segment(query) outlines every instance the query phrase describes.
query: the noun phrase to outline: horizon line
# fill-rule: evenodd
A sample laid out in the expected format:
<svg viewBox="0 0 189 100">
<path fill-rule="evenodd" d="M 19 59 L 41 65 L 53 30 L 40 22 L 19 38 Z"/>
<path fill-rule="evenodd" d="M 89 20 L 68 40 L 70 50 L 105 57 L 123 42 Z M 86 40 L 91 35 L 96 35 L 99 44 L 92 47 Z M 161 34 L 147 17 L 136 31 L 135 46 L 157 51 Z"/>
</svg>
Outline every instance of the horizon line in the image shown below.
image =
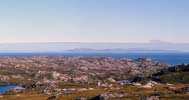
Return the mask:
<svg viewBox="0 0 189 100">
<path fill-rule="evenodd" d="M 49 42 L 0 42 L 0 44 L 36 44 L 51 43 L 77 43 L 82 44 L 86 43 L 97 44 L 146 44 L 155 43 L 153 44 L 157 43 L 161 43 L 164 44 L 162 43 L 169 44 L 189 44 L 189 42 L 169 42 L 163 41 L 155 42 L 151 41 L 147 42 L 65 42 L 61 41 L 63 42 L 56 41 L 53 41 Z"/>
</svg>

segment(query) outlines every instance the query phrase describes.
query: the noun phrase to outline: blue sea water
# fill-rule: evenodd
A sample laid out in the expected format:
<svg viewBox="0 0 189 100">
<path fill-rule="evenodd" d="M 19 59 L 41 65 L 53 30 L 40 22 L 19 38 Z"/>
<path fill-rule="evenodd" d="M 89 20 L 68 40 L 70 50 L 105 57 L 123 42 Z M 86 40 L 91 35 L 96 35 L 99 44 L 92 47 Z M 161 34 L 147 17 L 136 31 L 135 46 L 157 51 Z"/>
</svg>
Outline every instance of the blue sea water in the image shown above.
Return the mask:
<svg viewBox="0 0 189 100">
<path fill-rule="evenodd" d="M 4 94 L 4 93 L 12 90 L 17 87 L 19 86 L 13 85 L 8 85 L 6 86 L 0 86 L 0 94 Z"/>
<path fill-rule="evenodd" d="M 106 53 L 108 54 L 104 53 L 102 54 L 64 54 L 67 56 L 76 56 L 74 55 L 81 56 L 95 56 L 106 57 L 121 58 L 128 58 L 133 60 L 139 58 L 150 58 L 155 61 L 172 65 L 185 64 L 189 64 L 189 53 L 136 53 L 124 54 L 126 53 L 122 54 L 114 53 L 115 54 Z"/>
<path fill-rule="evenodd" d="M 150 58 L 155 61 L 161 62 L 162 63 L 166 63 L 172 65 L 176 65 L 186 63 L 184 64 L 189 64 L 189 53 L 0 53 L 0 55 L 1 57 L 6 56 L 88 56 L 105 57 L 122 58 L 136 59 L 139 58 Z"/>
</svg>

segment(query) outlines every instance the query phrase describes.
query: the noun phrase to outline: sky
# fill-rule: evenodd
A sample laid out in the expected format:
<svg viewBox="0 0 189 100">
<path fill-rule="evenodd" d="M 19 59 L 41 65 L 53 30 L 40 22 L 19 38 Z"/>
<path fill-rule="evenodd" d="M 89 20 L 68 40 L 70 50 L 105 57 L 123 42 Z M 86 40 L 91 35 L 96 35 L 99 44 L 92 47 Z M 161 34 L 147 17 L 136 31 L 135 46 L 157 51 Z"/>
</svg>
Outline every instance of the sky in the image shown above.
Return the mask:
<svg viewBox="0 0 189 100">
<path fill-rule="evenodd" d="M 156 40 L 169 42 L 180 43 L 189 43 L 189 12 L 189 0 L 0 0 L 0 43 L 37 42 L 106 42 L 129 43 L 140 43 L 147 42 L 152 40 Z"/>
</svg>

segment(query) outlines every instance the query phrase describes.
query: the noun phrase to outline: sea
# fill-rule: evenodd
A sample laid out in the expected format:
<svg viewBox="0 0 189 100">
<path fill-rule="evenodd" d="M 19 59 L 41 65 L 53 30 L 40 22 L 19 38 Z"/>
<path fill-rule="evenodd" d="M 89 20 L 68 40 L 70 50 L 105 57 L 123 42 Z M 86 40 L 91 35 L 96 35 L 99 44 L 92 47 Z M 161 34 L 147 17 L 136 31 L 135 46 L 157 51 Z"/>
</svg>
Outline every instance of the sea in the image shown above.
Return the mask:
<svg viewBox="0 0 189 100">
<path fill-rule="evenodd" d="M 68 57 L 73 56 L 77 56 L 94 57 L 104 57 L 121 58 L 126 58 L 134 60 L 134 59 L 143 58 L 150 58 L 155 61 L 162 63 L 164 63 L 174 66 L 174 65 L 185 64 L 189 64 L 189 53 L 0 53 L 0 57 L 10 56 L 11 57 L 28 56 L 64 56 Z"/>
<path fill-rule="evenodd" d="M 15 85 L 7 85 L 3 86 L 0 86 L 0 94 L 3 94 L 16 88 L 21 88 L 21 86 Z"/>
</svg>

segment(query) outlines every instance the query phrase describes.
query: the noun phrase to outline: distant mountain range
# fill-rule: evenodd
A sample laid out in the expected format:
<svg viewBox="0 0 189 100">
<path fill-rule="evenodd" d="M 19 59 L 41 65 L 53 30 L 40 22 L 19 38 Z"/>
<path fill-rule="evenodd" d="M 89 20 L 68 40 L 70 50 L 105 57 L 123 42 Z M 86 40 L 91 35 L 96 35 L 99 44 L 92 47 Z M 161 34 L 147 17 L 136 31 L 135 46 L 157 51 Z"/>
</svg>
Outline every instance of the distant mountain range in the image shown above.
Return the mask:
<svg viewBox="0 0 189 100">
<path fill-rule="evenodd" d="M 101 50 L 86 48 L 75 48 L 77 49 L 67 50 L 63 52 L 70 53 L 178 53 L 182 51 L 170 50 L 159 50 L 145 49 L 136 48 L 128 49 L 101 49 Z"/>
<path fill-rule="evenodd" d="M 81 43 L 71 42 L 63 43 L 65 42 L 53 43 L 10 43 L 0 44 L 0 53 L 28 53 L 26 52 L 31 53 L 51 52 L 55 52 L 62 53 L 66 52 L 73 53 L 80 53 L 78 52 L 88 53 L 92 52 L 101 53 L 107 52 L 108 53 L 131 53 L 129 52 L 136 53 L 163 53 L 172 52 L 170 53 L 177 52 L 189 52 L 189 43 L 172 43 L 153 41 L 154 42 L 144 43 Z"/>
</svg>

